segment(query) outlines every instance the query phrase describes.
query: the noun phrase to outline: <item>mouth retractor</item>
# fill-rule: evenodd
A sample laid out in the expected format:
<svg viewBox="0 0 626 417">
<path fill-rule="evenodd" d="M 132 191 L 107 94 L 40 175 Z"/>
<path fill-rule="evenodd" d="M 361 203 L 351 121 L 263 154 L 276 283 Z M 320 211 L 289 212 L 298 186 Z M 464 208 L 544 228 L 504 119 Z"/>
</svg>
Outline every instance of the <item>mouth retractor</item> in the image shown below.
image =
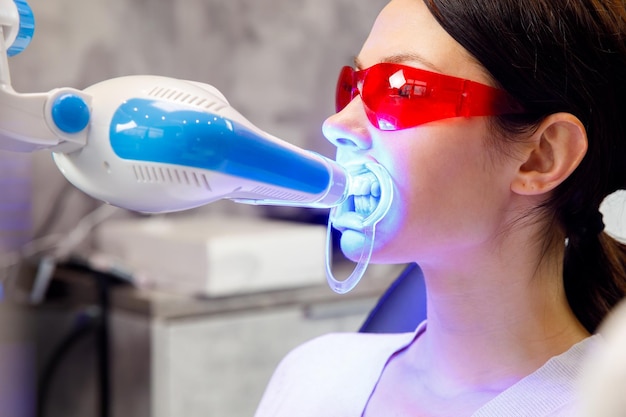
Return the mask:
<svg viewBox="0 0 626 417">
<path fill-rule="evenodd" d="M 392 181 L 388 173 L 381 165 L 373 163 L 364 163 L 366 164 L 346 167 L 349 174 L 349 199 L 354 212 L 359 217 L 360 225 L 351 228 L 363 234 L 364 240 L 356 266 L 350 275 L 344 280 L 336 279 L 331 269 L 332 249 L 332 242 L 331 229 L 334 222 L 345 210 L 345 204 L 332 208 L 329 217 L 326 248 L 326 273 L 328 283 L 332 290 L 340 294 L 345 294 L 354 288 L 359 282 L 363 276 L 369 263 L 374 247 L 376 225 L 388 213 L 393 197 L 393 186 Z"/>
</svg>

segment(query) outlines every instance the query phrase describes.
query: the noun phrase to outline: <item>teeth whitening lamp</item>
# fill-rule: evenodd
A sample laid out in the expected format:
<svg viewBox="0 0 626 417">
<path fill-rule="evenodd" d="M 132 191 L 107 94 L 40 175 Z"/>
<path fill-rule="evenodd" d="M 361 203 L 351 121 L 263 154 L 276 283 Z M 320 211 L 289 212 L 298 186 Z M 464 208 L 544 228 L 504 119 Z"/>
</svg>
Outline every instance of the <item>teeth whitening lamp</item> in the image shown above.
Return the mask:
<svg viewBox="0 0 626 417">
<path fill-rule="evenodd" d="M 257 128 L 234 109 L 217 89 L 207 84 L 156 76 L 131 76 L 107 80 L 82 90 L 59 88 L 46 93 L 20 94 L 12 89 L 7 57 L 21 52 L 28 44 L 34 32 L 34 17 L 25 0 L 0 0 L 0 149 L 23 152 L 46 149 L 51 151 L 56 165 L 71 183 L 90 196 L 116 206 L 145 213 L 158 213 L 186 210 L 222 199 L 248 204 L 292 206 L 330 209 L 327 244 L 326 268 L 329 285 L 338 293 L 350 291 L 364 274 L 373 249 L 376 225 L 386 213 L 392 201 L 392 183 L 386 171 L 377 163 L 346 167 L 316 153 L 298 148 Z M 354 271 L 346 280 L 336 280 L 330 268 L 332 222 L 341 205 L 350 205 L 354 196 L 373 189 L 377 190 L 373 196 L 378 202 L 372 211 L 362 216 L 361 228 L 365 241 Z"/>
</svg>

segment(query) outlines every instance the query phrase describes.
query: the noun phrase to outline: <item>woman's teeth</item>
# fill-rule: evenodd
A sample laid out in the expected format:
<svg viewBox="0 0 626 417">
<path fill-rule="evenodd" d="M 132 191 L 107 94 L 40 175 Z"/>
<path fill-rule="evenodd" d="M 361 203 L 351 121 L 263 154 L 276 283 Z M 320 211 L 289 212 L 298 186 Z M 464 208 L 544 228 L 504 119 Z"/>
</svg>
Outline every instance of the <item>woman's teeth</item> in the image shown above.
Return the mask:
<svg viewBox="0 0 626 417">
<path fill-rule="evenodd" d="M 350 191 L 353 196 L 354 208 L 354 212 L 365 217 L 371 214 L 376 208 L 380 200 L 381 188 L 375 176 L 371 173 L 366 173 L 366 174 L 358 176 L 354 178 L 353 187 Z"/>
</svg>

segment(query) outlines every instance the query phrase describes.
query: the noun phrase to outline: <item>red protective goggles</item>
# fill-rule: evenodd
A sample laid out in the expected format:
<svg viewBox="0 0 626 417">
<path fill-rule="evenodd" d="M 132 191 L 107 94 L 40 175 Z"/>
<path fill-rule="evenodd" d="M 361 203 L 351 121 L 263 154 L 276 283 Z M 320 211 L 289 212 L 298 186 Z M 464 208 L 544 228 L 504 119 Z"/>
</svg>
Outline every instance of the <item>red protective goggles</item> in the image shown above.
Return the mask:
<svg viewBox="0 0 626 417">
<path fill-rule="evenodd" d="M 336 107 L 337 113 L 348 105 L 357 95 L 361 96 L 368 118 L 373 125 L 382 130 L 400 130 L 443 119 L 457 117 L 489 116 L 507 114 L 522 113 L 521 107 L 511 99 L 505 91 L 476 82 L 399 64 L 387 63 L 380 63 L 363 70 L 357 71 L 348 66 L 343 67 L 339 76 L 336 92 Z"/>
</svg>

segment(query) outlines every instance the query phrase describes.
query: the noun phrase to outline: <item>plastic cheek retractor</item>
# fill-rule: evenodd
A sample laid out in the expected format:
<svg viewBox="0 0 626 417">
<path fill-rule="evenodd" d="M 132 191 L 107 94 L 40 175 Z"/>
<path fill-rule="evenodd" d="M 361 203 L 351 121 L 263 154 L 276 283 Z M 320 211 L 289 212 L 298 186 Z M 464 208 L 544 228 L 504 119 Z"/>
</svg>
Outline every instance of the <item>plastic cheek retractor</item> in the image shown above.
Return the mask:
<svg viewBox="0 0 626 417">
<path fill-rule="evenodd" d="M 364 240 L 358 260 L 352 273 L 345 280 L 338 280 L 334 275 L 331 269 L 332 251 L 332 238 L 331 231 L 334 221 L 342 213 L 344 205 L 332 208 L 329 217 L 326 248 L 326 272 L 328 283 L 332 290 L 340 294 L 344 294 L 352 290 L 359 282 L 367 269 L 374 247 L 376 226 L 387 213 L 391 205 L 393 197 L 393 183 L 389 174 L 381 165 L 373 163 L 366 163 L 353 166 L 345 166 L 350 175 L 349 191 L 350 195 L 356 195 L 354 189 L 362 186 L 362 181 L 369 181 L 371 187 L 375 181 L 380 188 L 380 198 L 377 205 L 373 211 L 362 218 L 360 228 L 355 231 L 363 234 Z"/>
</svg>

